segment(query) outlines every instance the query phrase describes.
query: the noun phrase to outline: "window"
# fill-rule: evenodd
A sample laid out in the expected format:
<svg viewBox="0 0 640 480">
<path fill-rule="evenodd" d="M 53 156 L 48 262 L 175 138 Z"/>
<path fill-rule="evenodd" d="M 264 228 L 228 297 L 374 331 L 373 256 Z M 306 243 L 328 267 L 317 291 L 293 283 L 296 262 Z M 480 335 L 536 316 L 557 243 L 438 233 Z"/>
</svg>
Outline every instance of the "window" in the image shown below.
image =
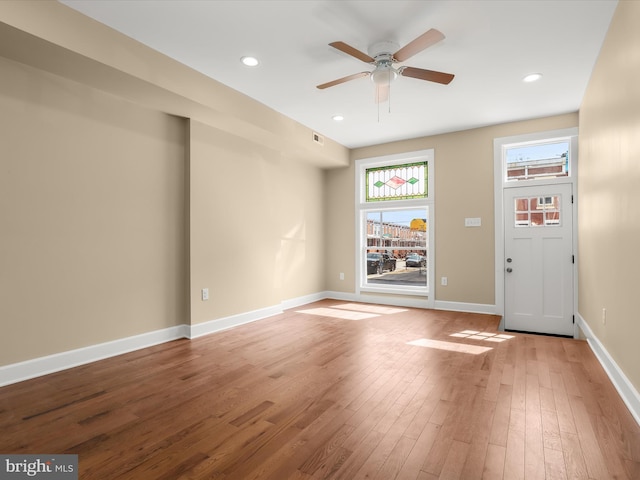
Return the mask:
<svg viewBox="0 0 640 480">
<path fill-rule="evenodd" d="M 365 202 L 397 200 L 414 199 L 423 199 L 428 197 L 428 173 L 427 166 L 428 162 L 424 161 L 415 163 L 378 167 L 366 168 L 366 179 Z"/>
<path fill-rule="evenodd" d="M 426 272 L 427 260 L 427 209 L 394 210 L 379 210 L 362 212 L 366 217 L 366 237 L 367 269 L 365 281 L 367 285 L 373 285 L 410 286 L 426 288 L 427 284 Z"/>
<path fill-rule="evenodd" d="M 514 199 L 515 205 L 514 211 L 515 216 L 514 223 L 515 227 L 529 227 L 556 226 L 560 226 L 560 196 L 554 195 L 555 196 L 535 197 L 520 197 Z"/>
<path fill-rule="evenodd" d="M 570 139 L 564 139 L 557 141 L 534 143 L 527 143 L 504 146 L 506 163 L 505 182 L 513 182 L 531 180 L 547 180 L 553 178 L 569 177 L 570 171 Z"/>
<path fill-rule="evenodd" d="M 427 295 L 429 288 L 433 252 L 430 247 L 433 243 L 433 152 L 431 150 L 410 154 L 357 161 L 356 189 L 359 194 L 356 206 L 359 227 L 357 241 L 357 266 L 359 273 L 359 291 L 420 295 Z"/>
</svg>

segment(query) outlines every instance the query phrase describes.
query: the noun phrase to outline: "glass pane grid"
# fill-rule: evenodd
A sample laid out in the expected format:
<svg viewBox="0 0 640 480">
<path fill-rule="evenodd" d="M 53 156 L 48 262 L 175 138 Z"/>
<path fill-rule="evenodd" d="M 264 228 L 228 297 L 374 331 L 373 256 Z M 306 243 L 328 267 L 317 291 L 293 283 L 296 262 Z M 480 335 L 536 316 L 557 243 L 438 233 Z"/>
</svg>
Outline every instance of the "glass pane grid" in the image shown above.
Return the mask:
<svg viewBox="0 0 640 480">
<path fill-rule="evenodd" d="M 517 228 L 530 227 L 539 227 L 560 226 L 561 215 L 560 206 L 560 196 L 556 195 L 551 196 L 518 198 L 514 198 L 514 225 Z"/>
</svg>

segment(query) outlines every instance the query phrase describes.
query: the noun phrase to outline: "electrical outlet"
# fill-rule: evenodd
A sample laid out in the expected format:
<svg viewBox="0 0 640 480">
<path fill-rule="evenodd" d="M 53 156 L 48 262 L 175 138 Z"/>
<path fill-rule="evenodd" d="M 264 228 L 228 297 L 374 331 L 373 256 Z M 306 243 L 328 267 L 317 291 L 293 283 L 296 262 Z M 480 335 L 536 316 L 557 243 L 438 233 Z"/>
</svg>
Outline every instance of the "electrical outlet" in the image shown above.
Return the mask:
<svg viewBox="0 0 640 480">
<path fill-rule="evenodd" d="M 202 301 L 205 301 L 209 299 L 209 289 L 207 288 L 203 288 L 201 292 L 202 297 Z"/>
<path fill-rule="evenodd" d="M 446 276 L 442 276 L 444 277 L 441 277 L 441 285 L 443 286 L 447 286 L 448 284 L 448 278 Z"/>
<path fill-rule="evenodd" d="M 340 272 L 339 277 L 340 280 L 344 280 L 345 277 L 343 272 Z"/>
</svg>

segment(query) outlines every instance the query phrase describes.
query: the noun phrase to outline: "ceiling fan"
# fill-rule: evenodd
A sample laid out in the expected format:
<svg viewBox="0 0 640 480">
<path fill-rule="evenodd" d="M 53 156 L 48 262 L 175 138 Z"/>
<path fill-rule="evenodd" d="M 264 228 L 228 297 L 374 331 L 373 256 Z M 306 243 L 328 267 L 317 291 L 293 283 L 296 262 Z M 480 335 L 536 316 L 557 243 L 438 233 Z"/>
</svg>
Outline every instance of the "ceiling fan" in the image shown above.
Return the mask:
<svg viewBox="0 0 640 480">
<path fill-rule="evenodd" d="M 454 75 L 447 73 L 406 66 L 395 67 L 394 64 L 405 61 L 423 50 L 439 42 L 445 38 L 441 32 L 432 28 L 400 49 L 395 42 L 381 42 L 374 45 L 369 49 L 368 55 L 345 43 L 340 41 L 330 43 L 329 45 L 357 59 L 375 66 L 374 71 L 366 71 L 354 74 L 325 83 L 317 85 L 317 89 L 324 89 L 359 78 L 369 76 L 376 87 L 375 98 L 377 103 L 387 101 L 390 83 L 399 75 L 447 85 L 453 80 Z"/>
</svg>

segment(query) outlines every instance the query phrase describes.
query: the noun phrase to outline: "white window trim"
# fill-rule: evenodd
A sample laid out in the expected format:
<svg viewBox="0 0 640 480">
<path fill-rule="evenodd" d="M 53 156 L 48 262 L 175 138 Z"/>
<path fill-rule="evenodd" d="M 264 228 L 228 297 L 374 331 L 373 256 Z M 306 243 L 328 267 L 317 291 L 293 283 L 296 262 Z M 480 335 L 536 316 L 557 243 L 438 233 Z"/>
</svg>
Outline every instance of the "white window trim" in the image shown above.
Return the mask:
<svg viewBox="0 0 640 480">
<path fill-rule="evenodd" d="M 577 189 L 578 147 L 578 127 L 565 129 L 540 132 L 494 139 L 494 200 L 495 246 L 495 296 L 496 314 L 504 316 L 504 260 L 504 216 L 503 193 L 504 189 L 538 185 L 563 184 L 569 183 L 573 185 L 574 201 L 572 205 L 573 211 L 573 250 L 577 259 Z M 569 140 L 570 149 L 569 158 L 569 176 L 546 179 L 538 179 L 515 181 L 506 181 L 506 157 L 504 153 L 507 148 L 519 144 L 536 144 L 553 142 L 559 140 Z M 574 265 L 574 311 L 577 312 L 578 290 L 577 261 Z"/>
<path fill-rule="evenodd" d="M 427 297 L 427 303 L 422 305 L 433 309 L 434 301 L 435 259 L 435 236 L 434 232 L 435 210 L 435 161 L 433 148 L 419 151 L 363 159 L 355 161 L 355 198 L 356 237 L 355 248 L 356 270 L 354 278 L 356 279 L 356 295 L 359 296 L 363 293 L 372 293 Z M 362 240 L 366 231 L 366 224 L 363 213 L 367 211 L 386 209 L 401 209 L 422 208 L 428 207 L 428 235 L 427 258 L 428 271 L 427 286 L 423 288 L 374 286 L 364 284 L 366 265 L 363 261 L 362 248 Z M 365 169 L 373 167 L 416 162 L 428 161 L 427 199 L 417 199 L 393 200 L 378 202 L 365 202 Z"/>
</svg>

